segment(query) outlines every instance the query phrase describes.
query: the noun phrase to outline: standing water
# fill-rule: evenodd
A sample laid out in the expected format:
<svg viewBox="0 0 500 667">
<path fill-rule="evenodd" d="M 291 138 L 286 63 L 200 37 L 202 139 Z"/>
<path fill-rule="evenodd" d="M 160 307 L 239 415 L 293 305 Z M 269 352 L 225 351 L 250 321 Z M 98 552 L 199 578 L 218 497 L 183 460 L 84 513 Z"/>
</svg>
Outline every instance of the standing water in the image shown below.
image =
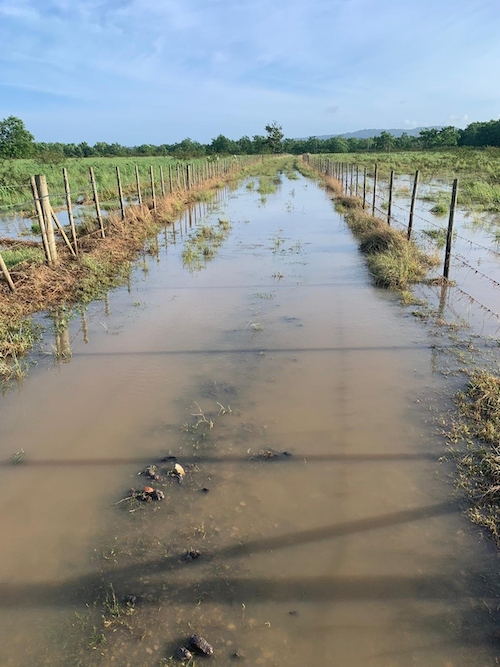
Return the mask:
<svg viewBox="0 0 500 667">
<path fill-rule="evenodd" d="M 0 665 L 165 665 L 194 631 L 214 645 L 213 665 L 224 666 L 241 658 L 248 665 L 383 667 L 410 665 L 456 667 L 497 664 L 491 610 L 496 606 L 495 551 L 479 539 L 462 514 L 443 463 L 444 440 L 435 430 L 433 411 L 443 406 L 448 382 L 433 372 L 433 354 L 424 326 L 405 315 L 395 296 L 374 287 L 352 236 L 322 189 L 315 182 L 283 176 L 276 192 L 263 197 L 247 181 L 237 190 L 219 197 L 218 207 L 194 207 L 164 233 L 135 270 L 130 283 L 70 322 L 67 333 L 59 320 L 54 341 L 45 340 L 47 354 L 18 392 L 11 392 L 0 402 L 0 443 L 3 460 L 23 448 L 26 462 L 0 469 L 2 551 L 0 557 Z M 213 258 L 193 260 L 185 248 L 200 224 L 226 228 L 230 224 Z M 147 485 L 164 492 L 162 501 L 143 502 L 132 497 Z M 137 475 L 153 464 L 159 480 Z M 171 475 L 177 462 L 186 474 Z"/>
</svg>

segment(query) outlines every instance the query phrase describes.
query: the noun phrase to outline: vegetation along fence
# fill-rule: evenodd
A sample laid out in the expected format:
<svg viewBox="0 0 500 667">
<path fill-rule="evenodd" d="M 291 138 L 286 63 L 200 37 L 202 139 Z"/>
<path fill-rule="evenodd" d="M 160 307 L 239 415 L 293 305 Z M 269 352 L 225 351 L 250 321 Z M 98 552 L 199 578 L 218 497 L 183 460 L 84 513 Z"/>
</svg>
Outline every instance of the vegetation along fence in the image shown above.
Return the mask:
<svg viewBox="0 0 500 667">
<path fill-rule="evenodd" d="M 306 154 L 304 159 L 318 171 L 337 181 L 345 195 L 359 200 L 363 209 L 386 220 L 388 225 L 397 225 L 404 229 L 408 239 L 412 239 L 418 235 L 430 234 L 428 230 L 423 231 L 415 229 L 414 222 L 416 218 L 435 230 L 437 236 L 442 237 L 445 251 L 441 275 L 433 275 L 434 284 L 451 285 L 472 303 L 478 306 L 490 315 L 500 320 L 500 314 L 474 297 L 450 279 L 450 269 L 453 263 L 482 279 L 495 291 L 500 287 L 500 282 L 497 278 L 487 274 L 468 262 L 466 258 L 452 247 L 457 240 L 483 253 L 490 253 L 500 257 L 498 249 L 486 246 L 463 236 L 454 229 L 458 195 L 458 178 L 453 180 L 447 208 L 448 219 L 446 228 L 418 214 L 416 208 L 420 174 L 417 169 L 413 175 L 409 192 L 409 203 L 408 208 L 395 203 L 395 172 L 391 170 L 387 187 L 383 193 L 379 180 L 379 166 L 375 163 L 370 174 L 366 166 L 361 167 L 353 162 L 343 162 L 316 155 Z"/>
<path fill-rule="evenodd" d="M 106 197 L 104 202 L 100 195 L 100 188 L 91 165 L 88 171 L 88 187 L 71 191 L 69 178 L 66 168 L 62 168 L 61 192 L 49 192 L 46 175 L 42 174 L 32 176 L 29 183 L 32 199 L 13 205 L 0 208 L 0 215 L 17 211 L 24 213 L 28 207 L 28 214 L 34 216 L 37 222 L 31 227 L 35 236 L 39 236 L 41 240 L 0 239 L 0 244 L 9 250 L 10 268 L 21 265 L 27 250 L 38 255 L 42 262 L 53 266 L 60 260 L 56 234 L 60 237 L 71 256 L 76 259 L 79 253 L 79 240 L 92 235 L 105 239 L 107 212 L 116 212 L 124 219 L 127 206 L 145 207 L 156 212 L 160 198 L 177 195 L 186 196 L 193 190 L 216 184 L 218 179 L 223 179 L 241 170 L 244 166 L 261 159 L 261 156 L 236 156 L 224 159 L 201 160 L 185 163 L 180 162 L 150 167 L 147 182 L 142 181 L 139 169 L 136 164 L 134 182 L 123 183 L 119 166 L 115 167 L 116 176 L 115 197 L 110 199 L 109 183 L 105 187 Z M 11 291 L 15 292 L 16 286 L 5 260 L 0 252 L 0 268 Z M 75 222 L 75 204 L 79 209 L 91 205 L 94 213 L 85 212 L 84 222 L 78 226 Z M 66 209 L 68 224 L 62 225 L 53 207 L 57 210 Z M 17 250 L 19 262 L 15 259 Z"/>
</svg>

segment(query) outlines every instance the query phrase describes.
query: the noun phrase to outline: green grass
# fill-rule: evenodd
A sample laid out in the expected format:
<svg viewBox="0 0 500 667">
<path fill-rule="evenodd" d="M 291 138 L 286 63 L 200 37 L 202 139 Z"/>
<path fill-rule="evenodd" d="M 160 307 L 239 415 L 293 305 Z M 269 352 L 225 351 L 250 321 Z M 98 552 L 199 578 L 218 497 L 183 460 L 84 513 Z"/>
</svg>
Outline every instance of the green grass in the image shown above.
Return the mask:
<svg viewBox="0 0 500 667">
<path fill-rule="evenodd" d="M 262 196 L 275 193 L 276 191 L 276 184 L 274 181 L 274 179 L 267 176 L 264 176 L 259 179 L 259 184 L 257 190 Z"/>
<path fill-rule="evenodd" d="M 445 229 L 430 228 L 422 230 L 421 232 L 437 244 L 438 248 L 443 248 L 446 242 L 447 232 Z"/>
<path fill-rule="evenodd" d="M 375 152 L 361 153 L 335 154 L 324 156 L 336 161 L 358 164 L 362 168 L 367 165 L 369 175 L 373 175 L 373 165 L 378 162 L 380 179 L 388 179 L 392 169 L 399 175 L 407 174 L 413 175 L 416 169 L 420 170 L 423 179 L 443 178 L 451 182 L 453 178 L 459 178 L 458 203 L 464 207 L 493 212 L 500 212 L 500 149 L 496 148 L 479 149 L 469 148 L 461 148 L 445 151 L 425 151 L 386 153 Z M 430 197 L 421 197 L 425 200 Z"/>
<path fill-rule="evenodd" d="M 168 157 L 139 157 L 129 158 L 121 157 L 99 158 L 69 158 L 62 164 L 40 164 L 34 160 L 26 159 L 0 162 L 0 207 L 18 204 L 31 199 L 30 176 L 41 173 L 46 175 L 51 202 L 54 207 L 65 204 L 62 166 L 66 167 L 71 190 L 73 192 L 72 199 L 74 203 L 83 198 L 92 198 L 89 176 L 89 167 L 93 168 L 100 197 L 105 207 L 106 200 L 117 198 L 116 166 L 119 166 L 124 194 L 136 194 L 135 165 L 138 165 L 143 196 L 148 196 L 151 192 L 149 171 L 151 164 L 154 168 L 156 192 L 161 192 L 159 166 L 163 166 L 164 178 L 168 184 L 168 165 L 175 166 L 178 161 Z M 18 185 L 18 188 L 6 188 L 1 185 Z M 200 163 L 206 160 L 191 160 L 190 163 Z M 86 192 L 75 193 L 81 190 Z"/>
<path fill-rule="evenodd" d="M 21 247 L 12 250 L 10 249 L 6 249 L 1 251 L 2 256 L 8 269 L 11 269 L 21 263 L 26 262 L 31 264 L 36 263 L 44 263 L 44 254 L 42 248 L 30 247 Z"/>
</svg>

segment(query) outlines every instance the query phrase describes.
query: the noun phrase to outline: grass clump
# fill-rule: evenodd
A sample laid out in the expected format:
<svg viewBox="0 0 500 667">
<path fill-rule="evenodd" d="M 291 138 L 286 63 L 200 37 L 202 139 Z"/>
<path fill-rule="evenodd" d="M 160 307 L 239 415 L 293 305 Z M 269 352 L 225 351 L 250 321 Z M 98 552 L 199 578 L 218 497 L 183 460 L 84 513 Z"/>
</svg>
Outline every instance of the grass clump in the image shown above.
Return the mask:
<svg viewBox="0 0 500 667">
<path fill-rule="evenodd" d="M 257 191 L 263 196 L 277 192 L 276 191 L 276 184 L 274 181 L 274 179 L 267 176 L 264 176 L 259 179 L 259 185 Z"/>
<path fill-rule="evenodd" d="M 443 248 L 446 242 L 447 232 L 445 229 L 430 228 L 422 230 L 423 235 L 424 234 L 437 244 L 438 248 Z"/>
<path fill-rule="evenodd" d="M 231 228 L 229 221 L 225 219 L 219 219 L 218 224 L 209 226 L 205 224 L 199 227 L 191 237 L 187 241 L 183 250 L 182 255 L 183 265 L 191 271 L 197 271 L 203 269 L 207 261 L 214 257 L 218 249 L 227 236 Z"/>
<path fill-rule="evenodd" d="M 44 263 L 44 254 L 42 249 L 37 247 L 20 247 L 15 249 L 6 249 L 1 251 L 2 256 L 8 269 L 10 269 L 24 262 L 32 264 Z"/>
<path fill-rule="evenodd" d="M 448 212 L 449 208 L 446 204 L 442 202 L 437 202 L 430 210 L 430 212 L 434 214 L 435 216 L 440 217 L 444 217 Z"/>
<path fill-rule="evenodd" d="M 460 417 L 451 430 L 450 437 L 453 442 L 466 441 L 468 446 L 466 453 L 458 454 L 459 485 L 467 494 L 472 504 L 469 514 L 473 522 L 487 529 L 500 547 L 500 378 L 484 370 L 470 372 L 469 382 L 464 391 L 459 393 L 456 398 Z"/>
</svg>

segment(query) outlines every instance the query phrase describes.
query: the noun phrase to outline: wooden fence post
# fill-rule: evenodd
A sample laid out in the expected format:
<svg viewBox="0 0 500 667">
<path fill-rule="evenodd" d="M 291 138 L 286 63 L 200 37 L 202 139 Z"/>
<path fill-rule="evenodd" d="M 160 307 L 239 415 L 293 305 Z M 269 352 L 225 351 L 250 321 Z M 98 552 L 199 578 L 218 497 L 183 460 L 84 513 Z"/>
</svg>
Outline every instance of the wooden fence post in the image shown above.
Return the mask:
<svg viewBox="0 0 500 667">
<path fill-rule="evenodd" d="M 372 215 L 375 216 L 376 206 L 376 192 L 377 188 L 378 170 L 378 163 L 375 164 L 374 179 L 373 202 L 372 205 Z"/>
<path fill-rule="evenodd" d="M 412 192 L 411 202 L 409 215 L 408 230 L 408 241 L 411 237 L 413 224 L 414 213 L 417 195 L 418 182 L 419 178 L 419 170 L 416 170 L 414 180 Z"/>
<path fill-rule="evenodd" d="M 63 239 L 66 244 L 72 255 L 76 257 L 76 253 L 71 244 L 67 236 L 54 211 L 51 206 L 51 216 L 57 227 Z"/>
<path fill-rule="evenodd" d="M 34 200 L 35 209 L 37 213 L 38 222 L 41 230 L 42 240 L 44 248 L 46 258 L 49 265 L 52 263 L 52 260 L 49 247 L 45 224 L 42 211 L 38 194 L 37 186 L 35 180 L 35 176 L 30 176 L 30 182 Z"/>
<path fill-rule="evenodd" d="M 91 165 L 89 168 L 91 182 L 93 193 L 95 206 L 96 210 L 97 220 L 98 220 L 101 232 L 101 237 L 105 239 L 105 232 L 99 203 L 99 199 L 95 180 L 93 168 Z"/>
<path fill-rule="evenodd" d="M 1 253 L 0 254 L 0 269 L 3 273 L 9 287 L 12 292 L 16 292 L 16 289 L 11 277 Z"/>
<path fill-rule="evenodd" d="M 150 174 L 151 188 L 152 196 L 153 210 L 156 210 L 157 207 L 156 202 L 155 188 L 154 175 L 154 169 L 152 165 L 150 167 Z"/>
<path fill-rule="evenodd" d="M 71 198 L 71 192 L 69 187 L 69 183 L 66 169 L 64 166 L 62 170 L 65 189 L 67 210 L 71 229 L 75 253 L 78 254 L 77 239 L 72 209 Z"/>
<path fill-rule="evenodd" d="M 359 187 L 359 165 L 356 165 L 356 175 L 355 192 L 355 196 L 358 197 Z"/>
<path fill-rule="evenodd" d="M 169 191 L 171 195 L 173 192 L 173 184 L 172 169 L 172 165 L 170 164 L 168 165 L 169 173 Z"/>
<path fill-rule="evenodd" d="M 162 197 L 165 197 L 165 184 L 163 171 L 163 167 L 160 165 L 159 169 L 160 173 L 161 189 Z"/>
<path fill-rule="evenodd" d="M 390 176 L 389 191 L 388 207 L 387 216 L 387 224 L 389 225 L 391 224 L 392 208 L 393 192 L 394 174 L 394 170 L 391 170 Z"/>
<path fill-rule="evenodd" d="M 139 170 L 137 165 L 135 165 L 136 183 L 137 188 L 138 204 L 140 206 L 142 206 L 142 198 L 140 182 Z"/>
<path fill-rule="evenodd" d="M 449 274 L 453 233 L 454 219 L 457 199 L 458 179 L 454 179 L 452 193 L 450 209 L 446 243 L 444 270 L 443 274 L 445 279 L 448 280 Z"/>
<path fill-rule="evenodd" d="M 367 167 L 364 167 L 364 171 L 363 188 L 363 201 L 362 208 L 365 209 L 366 207 L 366 195 L 367 175 Z"/>
<path fill-rule="evenodd" d="M 354 165 L 355 164 L 351 163 L 350 168 L 350 194 L 351 198 L 353 194 L 353 190 L 354 172 Z"/>
<path fill-rule="evenodd" d="M 190 164 L 187 164 L 186 167 L 186 175 L 187 189 L 190 190 L 192 186 L 191 183 L 191 177 L 190 168 Z"/>
<path fill-rule="evenodd" d="M 52 216 L 51 207 L 49 199 L 48 189 L 45 175 L 36 175 L 35 178 L 39 201 L 43 216 L 47 238 L 48 245 L 52 262 L 56 263 L 58 260 L 58 255 L 55 240 L 54 230 L 52 222 Z"/>
<path fill-rule="evenodd" d="M 119 200 L 122 220 L 125 218 L 124 205 L 123 195 L 122 188 L 119 166 L 116 166 L 116 172 L 118 191 Z"/>
</svg>

